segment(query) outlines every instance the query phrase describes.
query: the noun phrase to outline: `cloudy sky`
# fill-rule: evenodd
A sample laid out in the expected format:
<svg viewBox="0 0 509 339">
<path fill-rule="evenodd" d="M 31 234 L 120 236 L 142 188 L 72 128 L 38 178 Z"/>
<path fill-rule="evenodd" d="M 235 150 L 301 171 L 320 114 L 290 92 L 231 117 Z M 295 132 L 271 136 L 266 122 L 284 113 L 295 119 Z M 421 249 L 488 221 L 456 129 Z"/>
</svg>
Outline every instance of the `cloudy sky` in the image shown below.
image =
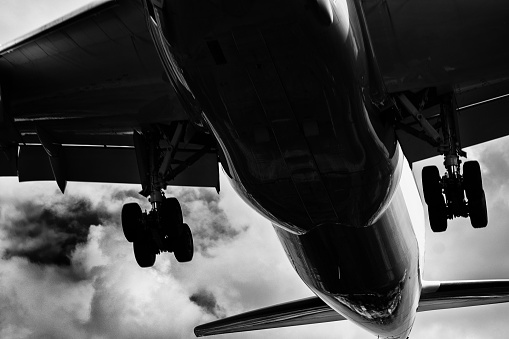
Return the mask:
<svg viewBox="0 0 509 339">
<path fill-rule="evenodd" d="M 222 176 L 222 190 L 219 196 L 214 190 L 181 188 L 168 190 L 168 194 L 178 197 L 183 204 L 184 218 L 195 234 L 196 253 L 193 262 L 179 265 L 170 254 L 159 255 L 155 267 L 141 270 L 134 260 L 131 244 L 125 241 L 119 224 L 122 203 L 136 201 L 148 208 L 147 203 L 137 195 L 139 186 L 69 183 L 65 196 L 60 194 L 55 183 L 20 183 L 9 177 L 0 180 L 0 338 L 194 338 L 192 329 L 197 325 L 220 317 L 312 295 L 292 269 L 269 223 L 240 201 Z M 481 162 L 489 207 L 490 224 L 486 230 L 473 230 L 466 219 L 451 222 L 448 232 L 436 235 L 427 230 L 425 279 L 437 280 L 509 278 L 509 184 L 509 139 L 503 139 L 466 150 Z M 417 318 L 411 338 L 505 338 L 509 332 L 509 305 L 493 305 L 466 309 L 420 313 Z M 0 5 L 0 43 L 4 43 L 88 2 L 84 0 L 1 0 Z M 349 322 L 332 323 L 224 336 L 224 338 L 374 338 Z M 422 166 L 432 163 L 440 164 L 441 158 L 414 165 L 414 172 L 419 174 Z"/>
</svg>

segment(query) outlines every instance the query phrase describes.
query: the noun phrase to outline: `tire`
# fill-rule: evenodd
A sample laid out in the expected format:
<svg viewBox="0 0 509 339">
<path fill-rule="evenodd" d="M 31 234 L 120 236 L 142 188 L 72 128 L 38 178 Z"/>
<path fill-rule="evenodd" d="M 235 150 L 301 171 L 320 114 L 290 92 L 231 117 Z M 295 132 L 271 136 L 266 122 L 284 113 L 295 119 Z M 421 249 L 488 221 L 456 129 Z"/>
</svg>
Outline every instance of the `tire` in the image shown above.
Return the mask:
<svg viewBox="0 0 509 339">
<path fill-rule="evenodd" d="M 133 242 L 137 238 L 137 234 L 140 229 L 140 220 L 142 216 L 142 212 L 140 206 L 136 203 L 129 203 L 123 205 L 122 211 L 121 213 L 122 227 L 124 235 L 128 242 Z"/>
<path fill-rule="evenodd" d="M 133 242 L 133 247 L 135 258 L 139 266 L 143 268 L 151 267 L 154 265 L 156 258 L 156 254 L 154 250 L 154 246 L 152 241 L 148 235 L 143 235 Z"/>
<path fill-rule="evenodd" d="M 463 184 L 466 195 L 468 200 L 472 199 L 475 200 L 481 200 L 483 195 L 484 195 L 483 188 L 481 172 L 479 163 L 476 161 L 469 161 L 464 163 L 463 170 Z"/>
<path fill-rule="evenodd" d="M 443 196 L 441 202 L 436 200 L 436 203 L 432 205 L 428 205 L 428 214 L 429 218 L 430 226 L 433 232 L 437 233 L 446 231 L 447 227 L 447 214 L 445 202 Z"/>
<path fill-rule="evenodd" d="M 440 182 L 440 177 L 438 168 L 435 166 L 425 166 L 422 171 L 422 183 L 423 189 L 424 199 L 428 206 L 433 205 L 437 205 L 443 202 L 442 188 Z"/>
<path fill-rule="evenodd" d="M 160 231 L 161 237 L 165 239 L 164 242 L 164 250 L 174 252 L 177 243 L 181 232 L 183 221 L 181 206 L 178 200 L 172 197 L 164 200 L 159 211 L 160 225 Z"/>
<path fill-rule="evenodd" d="M 482 191 L 480 199 L 476 200 L 473 199 L 469 199 L 468 206 L 471 224 L 475 228 L 483 228 L 487 226 L 488 222 L 488 218 L 486 200 L 484 191 Z"/>
<path fill-rule="evenodd" d="M 182 231 L 179 237 L 174 253 L 175 257 L 178 262 L 189 262 L 192 260 L 194 252 L 194 246 L 192 232 L 187 224 L 182 224 Z"/>
<path fill-rule="evenodd" d="M 468 200 L 468 208 L 471 224 L 475 228 L 482 228 L 487 227 L 488 219 L 485 193 L 483 189 L 482 176 L 480 166 L 477 161 L 467 161 L 463 167 L 463 184 L 466 196 Z"/>
<path fill-rule="evenodd" d="M 160 212 L 160 217 L 164 226 L 164 228 L 169 229 L 176 229 L 183 224 L 183 217 L 180 203 L 177 199 L 172 197 L 173 198 L 168 198 L 163 201 Z"/>
</svg>

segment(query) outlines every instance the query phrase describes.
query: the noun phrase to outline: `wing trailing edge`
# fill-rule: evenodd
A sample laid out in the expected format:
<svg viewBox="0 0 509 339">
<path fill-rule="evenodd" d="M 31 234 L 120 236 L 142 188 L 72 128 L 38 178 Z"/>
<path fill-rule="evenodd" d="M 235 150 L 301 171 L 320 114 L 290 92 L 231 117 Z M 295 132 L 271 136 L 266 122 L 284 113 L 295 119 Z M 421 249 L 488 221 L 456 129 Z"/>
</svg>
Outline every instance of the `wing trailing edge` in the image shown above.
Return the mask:
<svg viewBox="0 0 509 339">
<path fill-rule="evenodd" d="M 347 320 L 332 309 L 316 296 L 248 312 L 201 325 L 195 328 L 195 333 L 197 337 L 212 335 L 293 326 L 335 321 Z M 417 312 L 475 306 L 509 302 L 509 279 L 503 280 L 478 280 L 464 281 L 424 282 Z"/>
</svg>

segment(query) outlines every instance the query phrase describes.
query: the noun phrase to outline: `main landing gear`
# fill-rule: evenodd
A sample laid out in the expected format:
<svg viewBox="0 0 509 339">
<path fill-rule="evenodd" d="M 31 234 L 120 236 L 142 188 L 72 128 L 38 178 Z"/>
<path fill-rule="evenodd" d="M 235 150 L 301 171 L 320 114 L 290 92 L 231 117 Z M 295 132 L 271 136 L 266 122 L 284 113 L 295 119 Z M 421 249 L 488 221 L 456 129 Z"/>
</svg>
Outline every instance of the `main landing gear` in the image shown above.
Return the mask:
<svg viewBox="0 0 509 339">
<path fill-rule="evenodd" d="M 193 151 L 188 151 L 189 157 L 184 160 L 177 160 L 175 156 L 179 149 L 178 145 L 186 137 L 187 123 L 177 121 L 168 126 L 155 126 L 141 134 L 134 132 L 134 143 L 142 187 L 141 195 L 148 197 L 152 207 L 149 212 L 143 212 L 137 203 L 129 203 L 124 205 L 122 211 L 122 226 L 125 237 L 128 241 L 133 243 L 134 255 L 140 267 L 151 267 L 155 263 L 156 255 L 165 252 L 173 252 L 178 262 L 188 262 L 192 260 L 194 251 L 193 238 L 190 228 L 183 220 L 182 210 L 179 202 L 175 197 L 165 198 L 163 190 L 175 176 L 194 163 L 209 150 L 209 146 Z"/>
<path fill-rule="evenodd" d="M 459 164 L 452 170 L 448 170 L 445 175 L 441 178 L 437 166 L 431 166 L 424 167 L 422 173 L 422 182 L 425 201 L 428 206 L 428 212 L 431 229 L 435 232 L 444 232 L 447 228 L 447 220 L 457 217 L 470 217 L 470 222 L 474 228 L 482 228 L 487 226 L 488 219 L 485 194 L 483 188 L 480 167 L 478 161 L 467 161 L 463 166 L 463 176 L 459 171 Z M 465 194 L 468 201 L 465 200 Z"/>
<path fill-rule="evenodd" d="M 466 161 L 463 166 L 463 173 L 461 173 L 461 162 L 460 157 L 466 157 L 466 153 L 461 148 L 457 114 L 453 93 L 433 97 L 427 89 L 421 98 L 420 109 L 416 108 L 410 100 L 403 94 L 399 97 L 400 102 L 421 126 L 423 131 L 420 138 L 437 147 L 440 153 L 444 155 L 445 174 L 441 177 L 437 166 L 428 166 L 423 168 L 422 179 L 424 198 L 428 208 L 429 220 L 431 228 L 434 232 L 442 232 L 446 230 L 448 220 L 457 217 L 469 217 L 473 228 L 482 228 L 487 226 L 488 219 L 485 194 L 483 188 L 481 170 L 478 161 Z M 440 106 L 440 113 L 438 122 L 434 126 L 422 116 L 421 111 L 428 101 L 434 101 Z"/>
<path fill-rule="evenodd" d="M 124 205 L 122 211 L 122 226 L 125 237 L 128 241 L 133 243 L 134 254 L 137 262 L 140 267 L 151 267 L 155 263 L 156 255 L 162 252 L 173 252 L 178 262 L 188 262 L 192 260 L 194 251 L 193 239 L 191 231 L 188 225 L 183 222 L 182 213 L 180 205 L 176 198 L 165 198 L 161 191 L 151 197 L 151 202 L 154 208 L 149 212 L 143 212 L 137 203 L 129 203 Z"/>
</svg>

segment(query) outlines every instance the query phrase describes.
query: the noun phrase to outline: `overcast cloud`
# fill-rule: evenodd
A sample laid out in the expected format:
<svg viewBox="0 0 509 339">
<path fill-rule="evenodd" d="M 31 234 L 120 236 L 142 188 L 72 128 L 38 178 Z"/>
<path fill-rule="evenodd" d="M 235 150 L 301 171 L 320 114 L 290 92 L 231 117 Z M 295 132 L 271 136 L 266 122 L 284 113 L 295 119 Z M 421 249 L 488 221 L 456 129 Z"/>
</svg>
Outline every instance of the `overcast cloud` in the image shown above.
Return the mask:
<svg viewBox="0 0 509 339">
<path fill-rule="evenodd" d="M 66 195 L 60 194 L 55 183 L 18 183 L 13 179 L 0 179 L 0 338 L 193 338 L 194 326 L 216 318 L 312 295 L 292 269 L 270 224 L 259 216 L 238 198 L 222 176 L 222 193 L 218 196 L 214 190 L 180 188 L 169 191 L 167 195 L 179 197 L 183 204 L 184 218 L 194 233 L 197 253 L 191 263 L 179 265 L 169 253 L 159 255 L 154 268 L 142 269 L 136 265 L 131 246 L 124 238 L 120 226 L 120 212 L 123 202 L 137 201 L 146 209 L 149 204 L 137 194 L 139 186 L 68 183 Z M 432 234 L 427 228 L 427 245 L 425 278 L 435 280 L 509 278 L 509 224 L 509 156 L 509 138 L 472 148 L 468 154 L 481 161 L 489 208 L 490 223 L 486 230 L 473 230 L 466 219 L 453 222 L 445 234 Z M 474 308 L 422 313 L 417 316 L 412 338 L 507 338 L 509 305 L 491 305 Z M 54 0 L 50 1 L 4 0 L 0 4 L 0 42 L 5 42 L 60 16 L 88 1 Z M 374 338 L 349 322 L 333 323 L 230 335 L 223 338 Z M 441 158 L 414 165 L 419 183 L 421 167 L 431 163 L 441 164 Z"/>
</svg>

